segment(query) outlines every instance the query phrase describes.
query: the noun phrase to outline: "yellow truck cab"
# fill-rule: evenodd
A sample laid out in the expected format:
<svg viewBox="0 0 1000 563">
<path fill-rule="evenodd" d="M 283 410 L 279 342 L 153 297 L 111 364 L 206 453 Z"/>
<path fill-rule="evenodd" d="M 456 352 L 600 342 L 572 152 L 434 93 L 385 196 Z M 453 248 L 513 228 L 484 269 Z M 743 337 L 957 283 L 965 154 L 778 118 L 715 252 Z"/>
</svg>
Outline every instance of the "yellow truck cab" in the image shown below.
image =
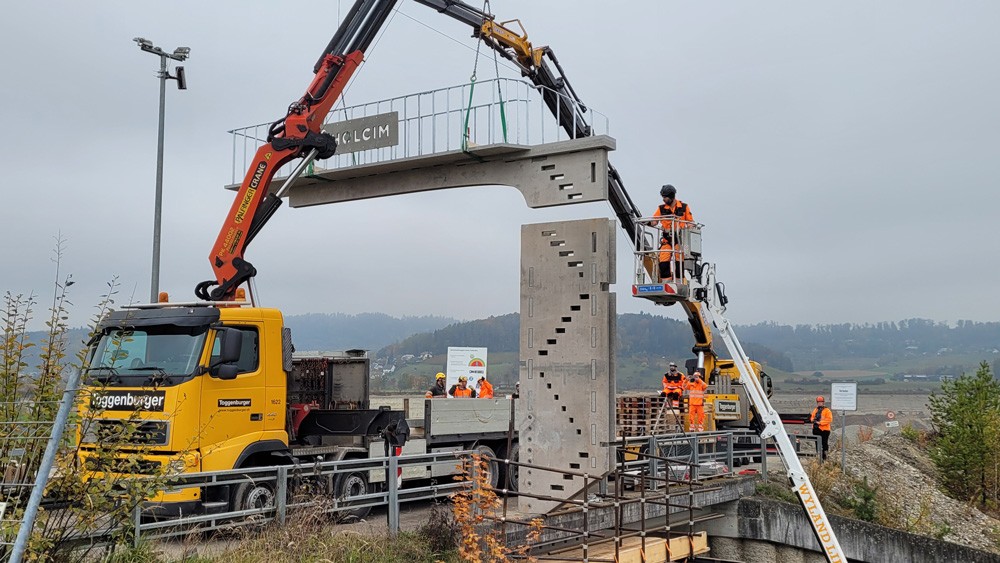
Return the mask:
<svg viewBox="0 0 1000 563">
<path fill-rule="evenodd" d="M 297 389 L 290 330 L 284 327 L 281 313 L 275 309 L 239 306 L 232 303 L 149 304 L 113 312 L 99 323 L 99 332 L 92 343 L 85 382 L 89 396 L 81 408 L 97 420 L 79 433 L 81 462 L 85 470 L 97 473 L 123 472 L 95 454 L 97 443 L 131 419 L 140 425 L 133 436 L 140 459 L 130 473 L 189 473 L 292 464 L 301 460 L 320 461 L 369 456 L 370 442 L 379 441 L 383 429 L 404 419 L 404 413 L 368 409 L 368 357 L 348 358 L 355 385 L 333 385 L 334 360 L 328 360 L 330 380 L 310 381 L 310 390 Z M 240 510 L 274 502 L 271 484 L 244 483 L 238 486 L 171 488 L 150 499 L 148 515 L 160 516 Z M 305 416 L 291 416 L 289 396 L 293 402 L 307 402 L 315 407 Z M 352 424 L 337 424 L 349 414 Z M 345 392 L 355 393 L 348 398 L 336 394 Z M 366 479 L 359 484 L 366 490 Z"/>
</svg>

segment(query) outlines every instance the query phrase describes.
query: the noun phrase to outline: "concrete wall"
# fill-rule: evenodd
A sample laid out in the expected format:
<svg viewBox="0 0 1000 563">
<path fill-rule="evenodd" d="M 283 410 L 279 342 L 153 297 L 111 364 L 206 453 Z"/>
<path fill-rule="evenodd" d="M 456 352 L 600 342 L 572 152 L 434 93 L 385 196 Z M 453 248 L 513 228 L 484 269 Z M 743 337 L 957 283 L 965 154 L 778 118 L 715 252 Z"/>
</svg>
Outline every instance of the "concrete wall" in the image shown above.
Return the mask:
<svg viewBox="0 0 1000 563">
<path fill-rule="evenodd" d="M 716 511 L 725 513 L 727 517 L 709 523 L 706 527 L 709 534 L 713 557 L 746 561 L 773 561 L 779 563 L 817 563 L 825 561 L 810 525 L 801 506 L 768 499 L 745 498 L 738 501 L 713 507 Z M 869 523 L 830 515 L 831 523 L 849 560 L 870 563 L 896 563 L 900 562 L 921 563 L 1000 563 L 1000 556 L 951 543 L 900 531 Z"/>
<path fill-rule="evenodd" d="M 609 286 L 615 282 L 614 242 L 617 229 L 614 220 L 600 219 L 524 225 L 521 232 L 521 276 L 520 369 L 521 401 L 525 417 L 520 433 L 520 458 L 524 462 L 602 476 L 612 467 L 609 448 L 603 444 L 613 439 L 615 302 Z M 519 474 L 519 486 L 522 491 L 568 499 L 583 488 L 585 479 L 570 474 L 523 468 Z M 520 511 L 532 513 L 545 513 L 558 506 L 558 502 L 521 497 Z"/>
</svg>

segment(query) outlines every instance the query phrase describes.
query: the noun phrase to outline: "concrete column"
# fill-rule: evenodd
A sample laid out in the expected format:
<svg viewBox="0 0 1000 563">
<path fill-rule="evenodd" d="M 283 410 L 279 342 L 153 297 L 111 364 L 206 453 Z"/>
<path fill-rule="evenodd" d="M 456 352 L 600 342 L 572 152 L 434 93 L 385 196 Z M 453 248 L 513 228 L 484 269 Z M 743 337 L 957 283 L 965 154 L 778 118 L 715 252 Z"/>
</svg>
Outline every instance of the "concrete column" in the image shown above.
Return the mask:
<svg viewBox="0 0 1000 563">
<path fill-rule="evenodd" d="M 526 225 L 521 230 L 521 273 L 520 372 L 521 394 L 525 417 L 520 433 L 520 456 L 525 462 L 601 476 L 611 468 L 612 459 L 608 447 L 600 445 L 612 439 L 613 431 L 615 307 L 610 285 L 615 282 L 615 222 L 605 218 Z M 568 474 L 524 468 L 520 472 L 519 485 L 522 491 L 564 498 L 582 493 L 583 479 Z M 545 513 L 558 506 L 557 502 L 525 498 L 520 501 L 521 510 L 532 513 Z"/>
</svg>

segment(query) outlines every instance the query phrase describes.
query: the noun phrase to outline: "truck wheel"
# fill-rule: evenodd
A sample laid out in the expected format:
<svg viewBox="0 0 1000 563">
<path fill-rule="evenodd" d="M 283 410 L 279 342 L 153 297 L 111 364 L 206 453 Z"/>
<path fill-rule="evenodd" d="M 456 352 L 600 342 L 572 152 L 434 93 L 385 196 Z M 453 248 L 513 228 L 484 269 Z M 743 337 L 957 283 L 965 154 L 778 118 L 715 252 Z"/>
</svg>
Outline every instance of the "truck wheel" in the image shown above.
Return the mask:
<svg viewBox="0 0 1000 563">
<path fill-rule="evenodd" d="M 267 482 L 256 482 L 248 481 L 238 485 L 232 497 L 232 505 L 234 511 L 257 509 L 272 508 L 275 506 L 275 493 L 273 483 Z M 263 515 L 255 515 L 251 518 L 258 519 L 263 518 Z"/>
<path fill-rule="evenodd" d="M 359 472 L 338 475 L 335 482 L 335 494 L 338 500 L 348 500 L 368 493 L 369 489 L 366 474 Z M 367 506 L 339 512 L 344 516 L 362 519 L 368 515 L 371 510 L 371 506 Z"/>
<path fill-rule="evenodd" d="M 473 449 L 485 458 L 487 475 L 486 482 L 491 488 L 496 488 L 499 482 L 500 465 L 497 461 L 497 455 L 491 447 L 485 444 L 479 444 Z"/>
<path fill-rule="evenodd" d="M 500 471 L 500 488 L 505 488 L 510 491 L 518 491 L 518 479 L 519 469 L 517 465 L 507 465 L 499 463 Z M 512 443 L 509 452 L 505 451 L 500 455 L 501 459 L 508 459 L 514 462 L 519 461 L 519 447 L 517 442 Z M 506 445 L 503 449 L 506 450 Z"/>
</svg>

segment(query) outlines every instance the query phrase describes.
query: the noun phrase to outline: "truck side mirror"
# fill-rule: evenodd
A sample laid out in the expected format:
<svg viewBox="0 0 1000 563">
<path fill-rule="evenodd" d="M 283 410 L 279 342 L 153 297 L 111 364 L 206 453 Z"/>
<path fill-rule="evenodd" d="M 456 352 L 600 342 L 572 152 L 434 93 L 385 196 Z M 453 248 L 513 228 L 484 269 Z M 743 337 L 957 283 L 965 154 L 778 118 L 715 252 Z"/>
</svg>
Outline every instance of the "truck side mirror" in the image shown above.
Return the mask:
<svg viewBox="0 0 1000 563">
<path fill-rule="evenodd" d="M 219 355 L 211 364 L 209 370 L 211 376 L 223 380 L 234 380 L 239 372 L 239 367 L 237 363 L 241 356 L 242 348 L 243 332 L 233 328 L 224 327 L 217 330 L 217 336 L 219 339 Z"/>
<path fill-rule="evenodd" d="M 242 346 L 243 332 L 237 329 L 225 327 L 218 330 L 218 334 L 220 341 L 220 355 L 218 359 L 215 363 L 217 365 L 237 362 L 240 358 L 242 350 Z"/>
<path fill-rule="evenodd" d="M 212 370 L 213 377 L 222 380 L 234 380 L 239 372 L 239 366 L 234 362 L 222 364 Z"/>
</svg>

